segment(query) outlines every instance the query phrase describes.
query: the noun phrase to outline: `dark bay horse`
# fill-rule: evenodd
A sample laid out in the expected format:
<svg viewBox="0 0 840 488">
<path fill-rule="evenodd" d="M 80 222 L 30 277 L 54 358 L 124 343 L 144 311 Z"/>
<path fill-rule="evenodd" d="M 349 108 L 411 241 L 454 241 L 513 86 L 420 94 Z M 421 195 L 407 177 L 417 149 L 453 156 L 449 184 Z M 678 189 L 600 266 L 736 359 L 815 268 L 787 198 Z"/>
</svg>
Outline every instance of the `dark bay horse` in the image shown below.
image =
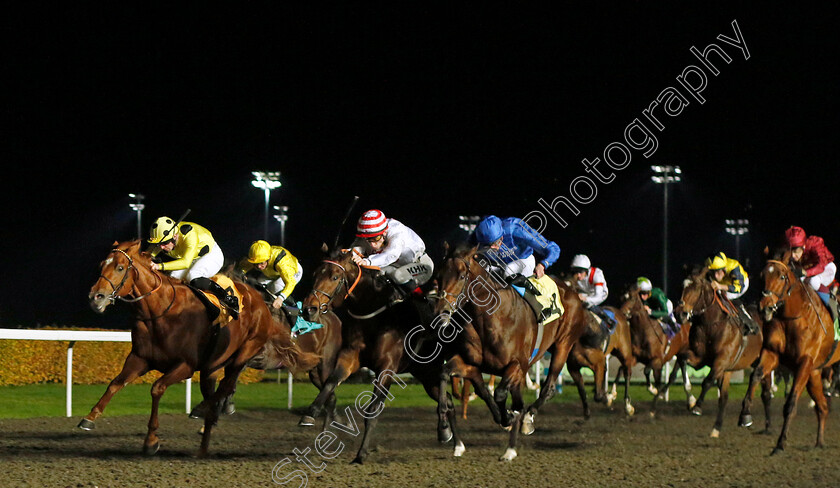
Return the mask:
<svg viewBox="0 0 840 488">
<path fill-rule="evenodd" d="M 520 433 L 527 435 L 534 431 L 533 422 L 538 409 L 555 393 L 555 382 L 572 348 L 586 329 L 584 309 L 578 295 L 564 283 L 554 278 L 565 312 L 561 317 L 543 325 L 541 330 L 534 312 L 515 290 L 483 267 L 477 247 L 462 244 L 454 248 L 447 248 L 444 263 L 439 272 L 440 299 L 436 308 L 440 322 L 437 326 L 442 330 L 454 327 L 456 332 L 448 336 L 452 347 L 440 378 L 441 389 L 445 387 L 450 376 L 460 374 L 450 366 L 460 362 L 481 372 L 500 376 L 501 380 L 494 391 L 495 408 L 492 402 L 487 402 L 495 420 L 511 430 L 508 446 L 501 459 L 509 461 L 516 457 L 517 440 Z M 526 408 L 520 390 L 530 365 L 546 352 L 551 352 L 550 370 L 541 386 L 539 398 Z M 441 422 L 450 405 L 441 398 L 439 405 Z M 505 408 L 508 392 L 512 399 L 512 413 Z"/>
<path fill-rule="evenodd" d="M 633 353 L 637 361 L 645 365 L 645 377 L 649 391 L 654 395 L 653 406 L 650 414 L 655 414 L 657 401 L 664 398 L 662 378 L 662 369 L 672 358 L 677 357 L 676 364 L 668 380 L 668 386 L 674 379 L 678 368 L 682 370 L 684 386 L 689 410 L 695 406 L 695 398 L 690 394 L 691 386 L 687 376 L 686 361 L 690 323 L 682 325 L 679 332 L 669 340 L 658 320 L 650 316 L 640 296 L 636 285 L 632 283 L 621 297 L 621 312 L 629 321 L 632 340 Z M 653 385 L 649 383 L 649 372 L 653 373 Z"/>
<path fill-rule="evenodd" d="M 315 270 L 313 288 L 303 301 L 303 311 L 311 321 L 335 308 L 342 318 L 342 343 L 333 373 L 328 377 L 321 391 L 308 410 L 307 415 L 317 417 L 323 409 L 328 397 L 338 385 L 363 366 L 369 368 L 377 375 L 371 397 L 360 412 L 364 418 L 364 432 L 361 444 L 353 463 L 363 463 L 369 455 L 369 445 L 378 417 L 386 399 L 394 398 L 389 389 L 394 383 L 406 387 L 395 375 L 408 372 L 422 383 L 427 393 L 435 402 L 440 398 L 438 381 L 443 361 L 438 349 L 440 345 L 435 340 L 425 340 L 429 334 L 413 334 L 422 321 L 412 303 L 406 302 L 394 304 L 391 295 L 393 291 L 392 287 L 378 279 L 379 270 L 357 265 L 352 259 L 352 250 L 332 251 Z M 446 441 L 453 437 L 453 433 L 438 431 L 439 440 Z M 448 421 L 455 424 L 454 407 Z M 428 358 L 428 362 L 418 362 L 415 358 Z M 411 347 L 414 358 L 406 352 Z"/>
<path fill-rule="evenodd" d="M 815 404 L 815 411 L 817 418 L 817 447 L 823 447 L 825 422 L 828 412 L 828 404 L 823 390 L 822 370 L 840 361 L 840 351 L 834 338 L 833 319 L 819 297 L 810 287 L 799 280 L 788 263 L 790 259 L 789 251 L 768 260 L 763 270 L 764 286 L 760 307 L 768 323 L 765 327 L 765 339 L 759 360 L 751 376 L 747 393 L 743 402 L 739 425 L 748 426 L 752 423 L 750 411 L 752 397 L 756 383 L 761 381 L 763 385 L 770 373 L 780 364 L 793 371 L 793 383 L 783 409 L 784 423 L 773 454 L 783 451 L 799 397 L 806 387 Z"/>
<path fill-rule="evenodd" d="M 80 428 L 90 430 L 113 396 L 128 383 L 152 369 L 164 373 L 151 387 L 152 408 L 143 450 L 147 454 L 157 453 L 160 443 L 157 433 L 159 427 L 158 410 L 160 398 L 170 385 L 190 378 L 196 371 L 200 372 L 204 400 L 196 409 L 205 404 L 204 429 L 199 455 L 207 455 L 212 428 L 218 419 L 221 401 L 233 392 L 239 375 L 250 359 L 262 352 L 265 357 L 291 368 L 309 369 L 319 361 L 317 356 L 303 352 L 292 342 L 288 325 L 275 321 L 258 291 L 240 282 L 233 282 L 242 297 L 242 308 L 239 318 L 220 328 L 212 325 L 205 306 L 192 289 L 181 281 L 152 270 L 150 256 L 140 251 L 140 240 L 116 244 L 101 265 L 99 277 L 92 287 L 89 296 L 90 304 L 95 311 L 101 313 L 116 300 L 131 303 L 137 317 L 131 331 L 132 347 L 121 372 L 110 383 L 99 401 L 79 424 Z M 222 368 L 225 375 L 214 393 L 215 383 L 212 374 Z"/>
<path fill-rule="evenodd" d="M 707 392 L 715 383 L 719 388 L 718 414 L 710 437 L 719 437 L 728 396 L 729 383 L 732 372 L 744 369 L 756 363 L 761 349 L 763 335 L 760 330 L 758 334 L 744 336 L 736 317 L 736 312 L 729 310 L 724 301 L 714 290 L 705 270 L 692 278 L 684 288 L 677 310 L 681 323 L 692 321 L 687 354 L 687 361 L 695 370 L 709 365 L 710 371 L 702 384 L 701 393 L 692 411 L 699 415 L 702 411 L 702 403 Z M 754 320 L 760 324 L 760 319 L 755 311 L 749 311 Z M 769 381 L 762 387 L 770 389 Z M 769 403 L 766 408 L 769 414 Z"/>
<path fill-rule="evenodd" d="M 607 375 L 607 362 L 610 356 L 615 356 L 619 359 L 621 366 L 618 371 L 614 385 L 618 382 L 619 374 L 624 376 L 624 410 L 626 414 L 632 416 L 635 412 L 629 394 L 629 386 L 632 368 L 636 365 L 636 359 L 633 352 L 630 327 L 626 318 L 616 308 L 607 306 L 602 308 L 612 311 L 616 319 L 617 324 L 612 335 L 603 332 L 600 322 L 593 313 L 587 313 L 587 327 L 570 352 L 567 362 L 567 369 L 577 387 L 583 407 L 584 418 L 590 418 L 591 413 L 581 372 L 582 367 L 590 368 L 594 375 L 594 398 L 596 402 L 603 402 L 610 406 L 615 397 L 606 393 Z M 608 342 L 605 351 L 604 344 L 605 337 Z"/>
</svg>

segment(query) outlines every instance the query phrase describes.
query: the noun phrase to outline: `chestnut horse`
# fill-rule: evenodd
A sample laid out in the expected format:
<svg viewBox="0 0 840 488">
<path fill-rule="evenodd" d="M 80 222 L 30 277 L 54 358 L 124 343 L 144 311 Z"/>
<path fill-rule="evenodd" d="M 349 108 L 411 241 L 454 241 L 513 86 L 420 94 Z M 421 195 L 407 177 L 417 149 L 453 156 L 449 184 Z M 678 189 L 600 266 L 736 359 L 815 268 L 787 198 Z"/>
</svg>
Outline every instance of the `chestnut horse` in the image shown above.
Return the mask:
<svg viewBox="0 0 840 488">
<path fill-rule="evenodd" d="M 693 278 L 684 288 L 677 310 L 681 322 L 692 321 L 687 352 L 687 361 L 695 370 L 709 365 L 710 371 L 702 384 L 701 394 L 691 412 L 700 415 L 702 411 L 702 403 L 707 392 L 715 383 L 719 387 L 718 414 L 710 437 L 719 437 L 728 396 L 729 383 L 732 372 L 744 369 L 756 363 L 761 349 L 763 335 L 760 330 L 757 334 L 744 336 L 734 312 L 729 310 L 725 303 L 726 298 L 719 296 L 712 287 L 705 268 Z M 750 314 L 755 322 L 760 324 L 760 319 L 755 311 L 751 309 Z M 762 387 L 770 389 L 769 381 Z M 769 410 L 769 404 L 765 404 L 766 409 Z"/>
<path fill-rule="evenodd" d="M 500 376 L 501 380 L 494 391 L 495 409 L 492 402 L 487 402 L 495 421 L 510 429 L 509 445 L 500 459 L 509 461 L 515 458 L 519 433 L 528 435 L 534 432 L 533 421 L 538 410 L 555 392 L 555 383 L 572 348 L 583 333 L 586 326 L 584 309 L 578 295 L 564 283 L 554 278 L 565 312 L 562 317 L 540 326 L 532 309 L 515 290 L 482 266 L 485 257 L 478 254 L 478 247 L 462 244 L 454 248 L 447 247 L 444 263 L 439 273 L 439 299 L 437 309 L 440 331 L 454 326 L 456 333 L 446 336 L 453 348 L 447 356 L 447 363 L 441 374 L 439 391 L 441 395 L 450 376 L 460 374 L 451 365 L 465 364 L 482 372 Z M 525 383 L 525 376 L 532 362 L 546 353 L 551 352 L 549 372 L 541 386 L 537 401 L 525 408 L 520 389 Z M 440 423 L 444 421 L 449 406 L 442 395 L 439 404 Z M 506 409 L 508 391 L 511 395 L 513 413 Z"/>
<path fill-rule="evenodd" d="M 780 364 L 793 371 L 793 383 L 783 408 L 784 420 L 782 430 L 772 454 L 783 451 L 799 397 L 806 387 L 815 404 L 815 411 L 817 418 L 817 447 L 822 447 L 828 407 L 822 384 L 822 369 L 834 365 L 840 358 L 840 351 L 834 338 L 833 322 L 830 314 L 814 290 L 799 280 L 789 265 L 789 251 L 767 262 L 762 273 L 765 282 L 760 307 L 768 323 L 765 327 L 766 337 L 758 363 L 751 376 L 746 396 L 743 402 L 739 425 L 748 427 L 753 422 L 750 413 L 751 401 L 757 381 L 764 382 L 771 372 Z"/>
<path fill-rule="evenodd" d="M 674 381 L 678 367 L 682 370 L 684 387 L 686 391 L 687 405 L 688 409 L 695 407 L 695 400 L 691 392 L 691 385 L 687 375 L 686 361 L 690 323 L 683 324 L 677 334 L 669 340 L 666 335 L 659 321 L 649 315 L 644 303 L 639 295 L 637 286 L 633 283 L 622 296 L 621 312 L 629 321 L 633 347 L 633 353 L 637 361 L 645 365 L 645 377 L 648 389 L 654 396 L 651 414 L 655 415 L 658 400 L 663 399 L 670 385 Z M 662 369 L 673 357 L 677 358 L 676 364 L 664 388 L 662 381 Z M 649 372 L 653 373 L 653 384 L 650 385 Z"/>
<path fill-rule="evenodd" d="M 303 312 L 311 320 L 336 308 L 342 315 L 342 346 L 338 354 L 335 369 L 306 413 L 311 417 L 317 417 L 323 409 L 328 396 L 333 393 L 336 387 L 361 367 L 367 367 L 377 374 L 371 397 L 364 407 L 364 433 L 361 444 L 353 463 L 363 464 L 369 454 L 369 443 L 385 400 L 393 397 L 389 390 L 395 380 L 403 389 L 406 385 L 394 375 L 409 372 L 422 383 L 427 393 L 435 402 L 440 398 L 438 379 L 444 358 L 439 353 L 440 344 L 428 338 L 428 334 L 414 334 L 422 321 L 412 303 L 405 302 L 394 304 L 391 298 L 393 287 L 378 279 L 379 269 L 359 266 L 352 259 L 352 250 L 331 252 L 315 270 L 313 288 L 303 301 Z M 449 429 L 438 431 L 439 440 L 448 441 L 455 435 Z M 455 424 L 454 408 L 450 408 L 451 414 L 448 422 Z M 418 362 L 416 358 L 429 358 L 425 363 Z M 411 347 L 413 356 L 406 352 Z M 455 436 L 456 445 L 461 441 Z M 489 398 L 489 391 L 484 395 Z"/>
<path fill-rule="evenodd" d="M 583 366 L 593 371 L 594 377 L 594 398 L 596 402 L 604 402 L 610 407 L 614 397 L 606 393 L 606 378 L 608 358 L 613 355 L 617 357 L 621 364 L 619 374 L 623 373 L 625 385 L 624 392 L 625 414 L 632 416 L 635 412 L 629 394 L 629 386 L 632 369 L 636 364 L 631 337 L 631 331 L 627 320 L 615 307 L 603 307 L 604 309 L 612 311 L 617 322 L 614 333 L 610 336 L 604 332 L 600 323 L 593 313 L 587 313 L 587 328 L 572 349 L 567 361 L 567 369 L 577 387 L 583 407 L 584 418 L 589 419 L 591 414 L 586 394 L 583 378 L 580 371 Z M 604 344 L 605 336 L 608 341 L 605 351 Z M 615 384 L 619 381 L 617 374 Z"/>
<path fill-rule="evenodd" d="M 155 454 L 160 447 L 158 412 L 160 399 L 170 385 L 191 378 L 196 371 L 200 372 L 204 400 L 196 409 L 204 411 L 204 428 L 199 455 L 204 456 L 208 451 L 212 428 L 218 419 L 221 401 L 234 392 L 237 378 L 250 359 L 262 351 L 264 358 L 291 368 L 309 369 L 319 361 L 317 356 L 301 352 L 292 341 L 288 325 L 275 321 L 258 291 L 240 282 L 233 282 L 241 295 L 242 308 L 239 318 L 220 328 L 211 324 L 207 309 L 194 290 L 181 281 L 152 270 L 149 253 L 140 253 L 140 240 L 118 243 L 101 264 L 99 277 L 92 287 L 89 296 L 91 308 L 100 313 L 117 300 L 131 303 L 137 316 L 131 331 L 132 347 L 121 371 L 110 383 L 99 401 L 79 424 L 80 429 L 90 430 L 113 396 L 128 383 L 153 369 L 164 374 L 151 386 L 152 408 L 143 450 L 145 454 Z M 225 375 L 214 393 L 215 381 L 211 375 L 222 367 Z"/>
</svg>

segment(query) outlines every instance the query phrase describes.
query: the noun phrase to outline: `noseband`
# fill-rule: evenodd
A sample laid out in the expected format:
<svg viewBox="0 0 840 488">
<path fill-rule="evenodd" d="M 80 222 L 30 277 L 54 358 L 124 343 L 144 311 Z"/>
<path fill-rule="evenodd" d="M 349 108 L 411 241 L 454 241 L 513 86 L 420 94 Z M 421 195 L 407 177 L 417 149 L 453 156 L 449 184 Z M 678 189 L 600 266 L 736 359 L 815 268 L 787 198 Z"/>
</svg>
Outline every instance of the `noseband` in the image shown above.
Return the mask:
<svg viewBox="0 0 840 488">
<path fill-rule="evenodd" d="M 315 296 L 319 304 L 318 309 L 321 314 L 326 314 L 329 309 L 331 303 L 343 286 L 347 288 L 347 270 L 343 265 L 336 261 L 330 260 L 323 260 L 323 262 L 337 267 L 341 270 L 342 276 L 338 286 L 332 293 L 328 293 L 319 289 L 314 287 L 311 294 Z M 356 264 L 358 271 L 356 279 L 344 295 L 344 299 L 350 296 L 360 281 L 362 273 L 362 265 Z M 327 298 L 327 302 L 322 302 L 319 296 L 320 294 Z M 364 268 L 375 269 L 379 269 L 378 267 L 368 266 Z M 352 252 L 358 252 L 354 250 Z"/>
<path fill-rule="evenodd" d="M 766 288 L 762 293 L 762 297 L 776 297 L 776 303 L 769 308 L 774 312 L 785 303 L 784 297 L 790 297 L 793 289 L 793 281 L 788 276 L 790 271 L 787 265 L 780 261 L 772 260 L 768 260 L 768 264 L 773 264 L 781 266 L 780 279 L 787 282 L 787 291 L 783 288 L 782 293 L 778 294 Z"/>
</svg>

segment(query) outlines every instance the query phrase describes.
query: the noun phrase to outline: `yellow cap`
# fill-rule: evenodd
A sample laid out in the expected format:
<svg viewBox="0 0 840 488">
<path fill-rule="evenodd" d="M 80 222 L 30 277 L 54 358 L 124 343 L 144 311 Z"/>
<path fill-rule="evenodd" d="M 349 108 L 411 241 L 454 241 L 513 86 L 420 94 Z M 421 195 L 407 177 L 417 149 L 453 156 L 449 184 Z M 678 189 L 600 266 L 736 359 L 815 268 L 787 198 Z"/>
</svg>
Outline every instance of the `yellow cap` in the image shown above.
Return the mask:
<svg viewBox="0 0 840 488">
<path fill-rule="evenodd" d="M 152 225 L 150 231 L 150 235 L 147 242 L 154 244 L 169 240 L 173 238 L 175 234 L 175 227 L 176 223 L 170 218 L 165 216 L 157 219 Z"/>
<path fill-rule="evenodd" d="M 250 247 L 248 257 L 248 262 L 255 264 L 264 262 L 269 260 L 270 256 L 271 246 L 267 241 L 261 240 L 256 240 Z"/>
</svg>

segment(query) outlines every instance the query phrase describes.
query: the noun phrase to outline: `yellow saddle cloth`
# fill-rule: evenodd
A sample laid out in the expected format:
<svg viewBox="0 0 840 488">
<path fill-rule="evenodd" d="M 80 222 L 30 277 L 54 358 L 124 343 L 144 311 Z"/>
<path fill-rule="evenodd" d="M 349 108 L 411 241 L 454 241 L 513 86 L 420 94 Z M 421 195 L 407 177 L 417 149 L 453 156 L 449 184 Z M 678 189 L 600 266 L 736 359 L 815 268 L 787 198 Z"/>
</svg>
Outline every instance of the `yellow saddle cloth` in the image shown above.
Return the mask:
<svg viewBox="0 0 840 488">
<path fill-rule="evenodd" d="M 233 320 L 227 307 L 222 306 L 218 298 L 213 293 L 201 290 L 203 293 L 209 302 L 210 302 L 218 308 L 220 312 L 218 316 L 214 321 L 213 324 L 223 327 Z M 242 313 L 242 296 L 231 279 L 224 275 L 218 274 L 210 278 L 211 280 L 217 282 L 224 290 L 232 290 L 233 293 L 237 298 L 239 305 L 238 313 Z"/>
<path fill-rule="evenodd" d="M 557 285 L 551 277 L 547 275 L 543 275 L 539 280 L 534 276 L 528 278 L 540 295 L 534 296 L 537 302 L 541 304 L 544 309 L 554 310 L 555 311 L 542 322 L 548 323 L 562 316 L 564 309 L 560 298 L 560 294 Z"/>
</svg>

